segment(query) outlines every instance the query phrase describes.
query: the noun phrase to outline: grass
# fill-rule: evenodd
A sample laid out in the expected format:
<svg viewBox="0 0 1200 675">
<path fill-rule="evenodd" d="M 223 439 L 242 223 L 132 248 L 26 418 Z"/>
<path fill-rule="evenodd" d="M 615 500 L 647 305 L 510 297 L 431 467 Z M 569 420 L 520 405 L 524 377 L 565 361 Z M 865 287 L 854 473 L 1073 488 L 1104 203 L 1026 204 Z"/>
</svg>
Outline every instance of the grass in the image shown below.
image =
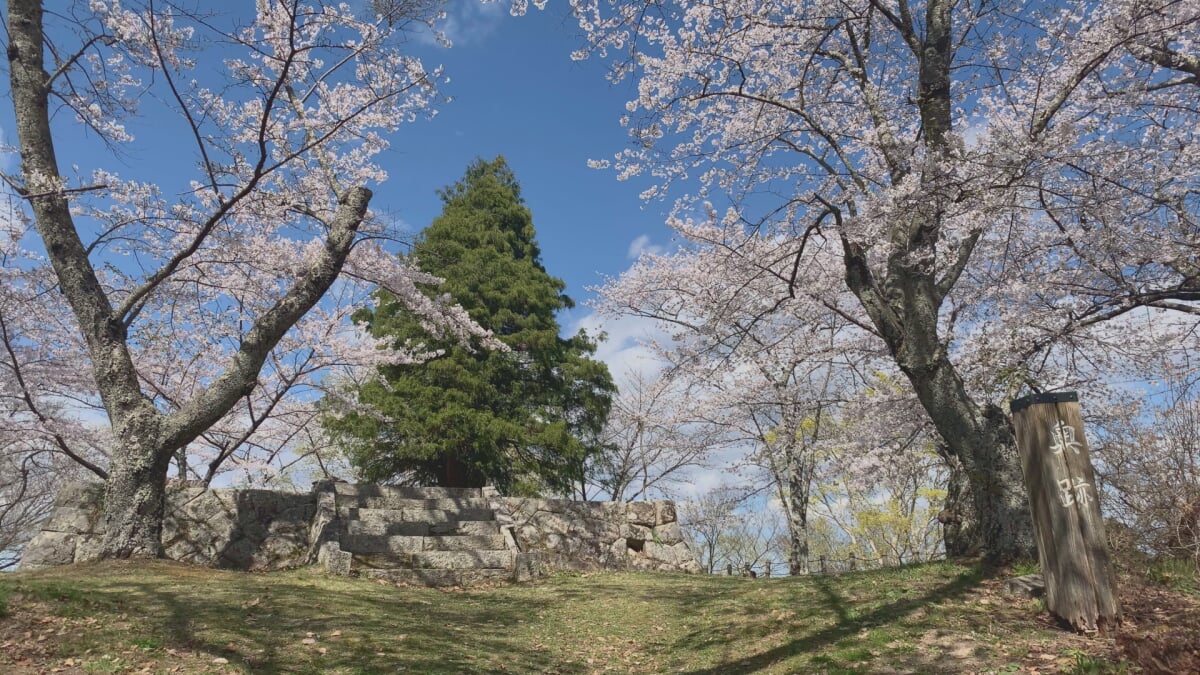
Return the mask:
<svg viewBox="0 0 1200 675">
<path fill-rule="evenodd" d="M 1145 575 L 1148 581 L 1181 592 L 1200 593 L 1200 573 L 1197 569 L 1195 562 L 1188 560 L 1182 560 L 1166 558 L 1150 562 L 1145 569 Z"/>
<path fill-rule="evenodd" d="M 452 591 L 392 586 L 360 579 L 324 577 L 312 570 L 254 574 L 204 569 L 159 560 L 151 563 L 107 563 L 0 576 L 0 608 L 0 672 L 62 672 L 313 673 L 685 672 L 690 673 L 1088 672 L 1123 672 L 1110 659 L 1112 641 L 1075 635 L 1059 628 L 1032 602 L 1006 598 L 976 568 L 942 563 L 828 577 L 756 580 L 649 573 L 564 574 L 530 584 Z"/>
</svg>

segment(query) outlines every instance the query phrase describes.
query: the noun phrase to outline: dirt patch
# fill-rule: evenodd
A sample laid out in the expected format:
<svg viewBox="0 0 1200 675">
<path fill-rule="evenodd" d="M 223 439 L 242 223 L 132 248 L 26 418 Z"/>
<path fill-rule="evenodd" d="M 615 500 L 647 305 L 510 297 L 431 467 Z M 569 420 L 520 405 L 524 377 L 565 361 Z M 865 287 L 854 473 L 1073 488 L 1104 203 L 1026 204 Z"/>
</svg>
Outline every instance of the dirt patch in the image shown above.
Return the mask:
<svg viewBox="0 0 1200 675">
<path fill-rule="evenodd" d="M 1157 674 L 1200 673 L 1200 600 L 1186 594 L 1144 584 L 1136 579 L 1128 578 L 1122 581 L 1121 592 L 1123 623 L 1116 636 L 1122 657 L 1142 668 L 1143 672 Z"/>
</svg>

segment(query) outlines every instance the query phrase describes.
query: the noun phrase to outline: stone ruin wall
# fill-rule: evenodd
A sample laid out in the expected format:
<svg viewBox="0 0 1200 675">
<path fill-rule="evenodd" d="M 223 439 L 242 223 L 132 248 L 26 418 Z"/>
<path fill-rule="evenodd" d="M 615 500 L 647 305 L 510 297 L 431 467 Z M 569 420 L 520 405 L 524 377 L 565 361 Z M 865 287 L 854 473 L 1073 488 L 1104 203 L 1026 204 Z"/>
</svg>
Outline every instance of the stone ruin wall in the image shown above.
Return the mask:
<svg viewBox="0 0 1200 675">
<path fill-rule="evenodd" d="M 502 526 L 511 531 L 521 551 L 544 553 L 546 565 L 553 569 L 591 570 L 596 569 L 622 569 L 700 572 L 700 567 L 683 538 L 674 504 L 669 501 L 641 502 L 583 502 L 561 499 L 509 498 L 492 498 L 491 506 Z"/>
<path fill-rule="evenodd" d="M 254 489 L 170 488 L 162 535 L 166 558 L 199 565 L 244 570 L 275 570 L 317 563 L 319 545 L 330 535 L 327 509 L 318 509 L 319 483 L 312 492 L 302 493 Z M 701 571 L 683 539 L 673 502 L 579 502 L 570 500 L 502 497 L 494 494 L 486 494 L 500 526 L 512 536 L 512 546 L 523 553 L 537 553 L 549 569 Z M 23 552 L 22 570 L 93 560 L 100 544 L 97 530 L 104 487 L 98 483 L 66 485 L 58 494 L 53 514 Z"/>
<path fill-rule="evenodd" d="M 317 505 L 312 494 L 250 489 L 169 488 L 162 537 L 165 555 L 169 559 L 212 567 L 252 570 L 275 570 L 306 564 L 309 555 L 310 530 Z M 69 484 L 57 494 L 54 510 L 42 529 L 25 548 L 20 567 L 26 569 L 94 560 L 101 541 L 97 532 L 103 497 L 103 485 L 99 483 Z"/>
</svg>

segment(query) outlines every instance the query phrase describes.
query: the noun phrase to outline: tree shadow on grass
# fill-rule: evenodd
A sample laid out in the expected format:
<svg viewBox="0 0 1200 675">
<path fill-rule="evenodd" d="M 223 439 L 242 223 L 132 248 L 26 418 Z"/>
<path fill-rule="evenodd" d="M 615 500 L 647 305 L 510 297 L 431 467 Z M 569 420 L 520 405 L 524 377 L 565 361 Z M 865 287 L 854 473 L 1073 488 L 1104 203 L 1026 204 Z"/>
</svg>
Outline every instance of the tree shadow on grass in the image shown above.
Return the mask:
<svg viewBox="0 0 1200 675">
<path fill-rule="evenodd" d="M 147 610 L 160 612 L 149 619 L 163 622 L 159 633 L 167 646 L 190 650 L 244 666 L 250 672 L 266 674 L 308 672 L 394 673 L 400 670 L 423 673 L 482 673 L 500 670 L 570 673 L 585 672 L 583 664 L 564 663 L 549 653 L 532 652 L 511 635 L 511 626 L 548 606 L 547 602 L 531 598 L 518 601 L 472 600 L 471 596 L 364 584 L 349 591 L 265 585 L 262 595 L 237 600 L 226 590 L 212 594 L 200 591 L 172 592 L 159 583 L 130 581 L 113 584 L 105 591 L 140 596 Z"/>
<path fill-rule="evenodd" d="M 971 569 L 921 595 L 902 599 L 865 611 L 856 611 L 839 592 L 829 577 L 811 576 L 808 583 L 822 596 L 821 606 L 836 618 L 833 625 L 788 640 L 782 644 L 750 656 L 732 659 L 713 667 L 683 671 L 695 675 L 715 675 L 719 673 L 747 673 L 762 670 L 800 654 L 813 654 L 846 638 L 856 635 L 864 629 L 897 623 L 918 610 L 931 604 L 959 597 L 979 585 L 986 575 L 982 569 Z M 676 643 L 672 648 L 681 652 L 714 647 L 714 640 L 730 643 L 745 639 L 744 635 L 715 636 L 710 633 L 693 632 Z M 909 665 L 923 671 L 927 669 L 939 671 L 950 665 L 921 660 Z M 897 663 L 891 666 L 903 669 L 906 665 Z"/>
</svg>

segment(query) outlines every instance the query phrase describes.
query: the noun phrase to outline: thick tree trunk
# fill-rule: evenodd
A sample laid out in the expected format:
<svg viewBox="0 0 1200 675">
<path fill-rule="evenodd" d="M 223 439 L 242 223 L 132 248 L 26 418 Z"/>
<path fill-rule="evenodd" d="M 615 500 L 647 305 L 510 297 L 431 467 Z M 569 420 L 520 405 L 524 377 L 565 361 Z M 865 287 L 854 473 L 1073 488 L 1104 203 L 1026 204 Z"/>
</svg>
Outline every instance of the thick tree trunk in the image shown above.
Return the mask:
<svg viewBox="0 0 1200 675">
<path fill-rule="evenodd" d="M 843 238 L 847 284 L 862 303 L 949 450 L 960 461 L 966 474 L 978 518 L 979 535 L 990 563 L 1001 564 L 1032 556 L 1035 552 L 1032 524 L 1015 439 L 1008 416 L 994 404 L 982 409 L 972 399 L 947 354 L 947 349 L 939 332 L 939 311 L 955 273 L 940 280 L 911 253 L 896 253 L 889 257 L 886 274 L 877 276 L 869 267 L 863 248 Z M 919 250 L 933 248 L 926 228 L 915 228 L 907 245 Z M 917 223 L 937 222 L 937 214 L 914 214 Z"/>
<path fill-rule="evenodd" d="M 960 462 L 943 443 L 939 443 L 938 452 L 945 459 L 949 472 L 947 487 L 947 494 L 942 510 L 938 515 L 938 521 L 942 524 L 944 549 L 948 558 L 976 556 L 983 550 L 982 542 L 979 537 L 978 520 L 968 477 Z"/>
<path fill-rule="evenodd" d="M 955 243 L 942 240 L 943 222 L 961 188 L 946 167 L 952 166 L 951 64 L 953 60 L 952 0 L 929 0 L 925 13 L 926 34 L 919 39 L 918 101 L 926 158 L 919 168 L 922 198 L 889 215 L 887 257 L 884 266 L 868 259 L 867 244 L 842 235 L 847 287 L 857 296 L 949 448 L 965 468 L 979 519 L 979 532 L 991 562 L 1002 563 L 1031 555 L 1034 548 L 1032 526 L 1014 436 L 1007 416 L 993 405 L 982 410 L 969 395 L 947 354 L 948 344 L 940 333 L 941 307 L 968 264 L 980 235 L 977 231 Z M 914 169 L 903 146 L 886 144 L 885 156 L 894 186 L 909 180 Z M 934 263 L 946 259 L 946 246 L 953 254 L 949 266 Z M 835 217 L 841 222 L 840 211 L 827 203 Z M 880 116 L 881 132 L 889 133 Z"/>
<path fill-rule="evenodd" d="M 154 558 L 162 556 L 161 532 L 165 503 L 165 482 L 172 454 L 148 448 L 132 446 L 116 448 L 106 484 L 101 526 L 103 537 L 100 555 L 104 558 Z"/>
<path fill-rule="evenodd" d="M 901 364 L 923 405 L 949 450 L 964 468 L 977 520 L 977 536 L 983 543 L 988 561 L 993 564 L 1003 564 L 1036 556 L 1031 516 L 1014 434 L 1008 416 L 997 407 L 990 405 L 981 412 L 966 392 L 952 365 L 939 349 L 932 368 L 913 369 Z"/>
</svg>

